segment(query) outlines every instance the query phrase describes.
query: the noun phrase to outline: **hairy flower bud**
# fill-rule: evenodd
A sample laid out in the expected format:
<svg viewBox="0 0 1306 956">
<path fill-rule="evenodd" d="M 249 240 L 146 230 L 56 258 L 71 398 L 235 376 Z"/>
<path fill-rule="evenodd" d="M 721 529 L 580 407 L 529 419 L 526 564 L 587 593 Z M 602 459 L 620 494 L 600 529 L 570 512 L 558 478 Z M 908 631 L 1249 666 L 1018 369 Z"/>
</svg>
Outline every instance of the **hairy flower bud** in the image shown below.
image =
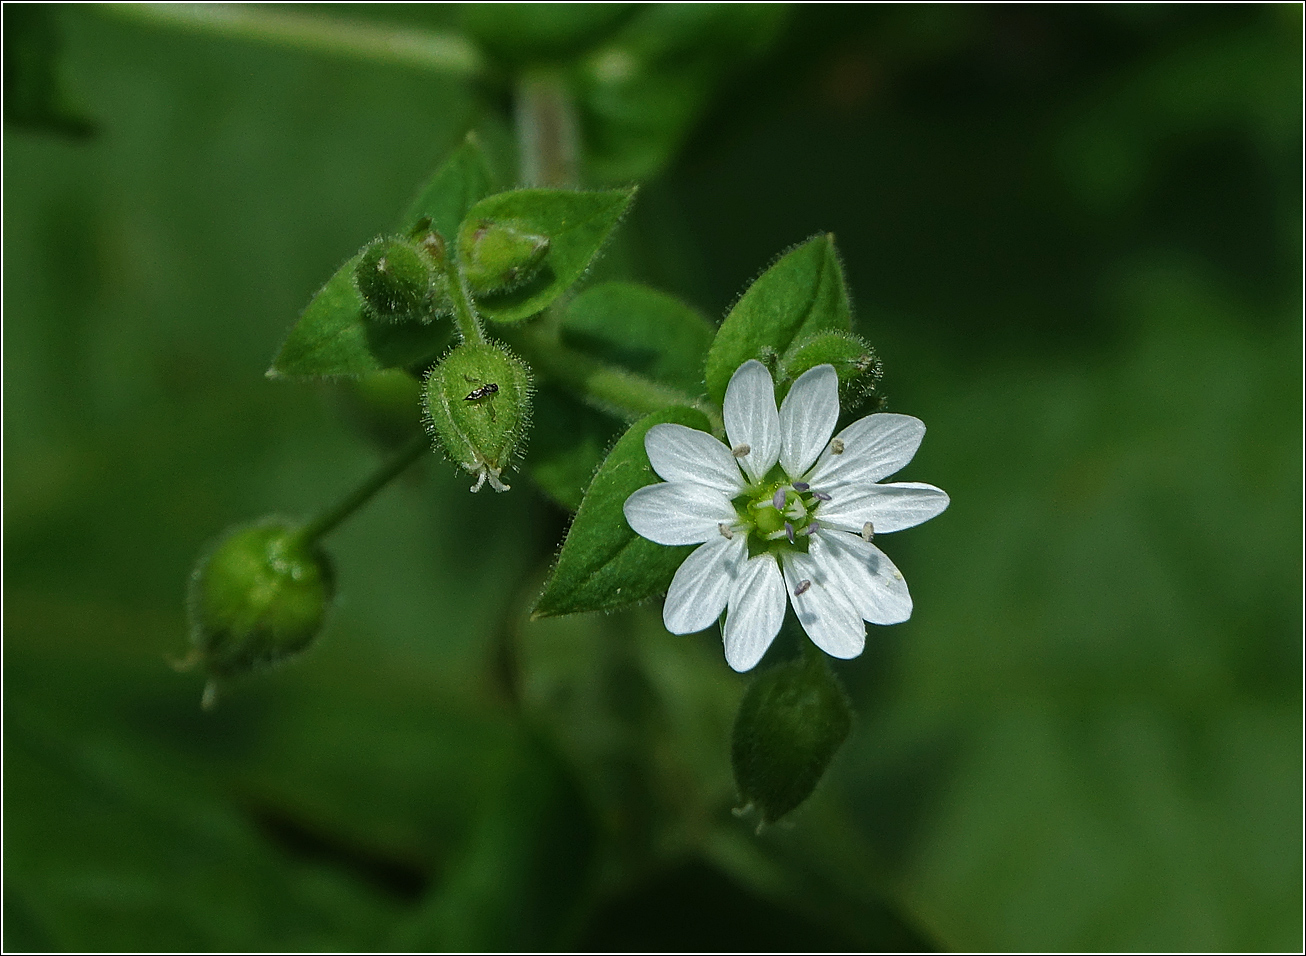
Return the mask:
<svg viewBox="0 0 1306 956">
<path fill-rule="evenodd" d="M 369 315 L 378 320 L 394 322 L 429 322 L 437 314 L 449 310 L 447 278 L 442 268 L 446 253 L 444 239 L 432 231 L 420 231 L 407 238 L 383 238 L 374 241 L 365 248 L 354 271 L 355 282 Z"/>
<path fill-rule="evenodd" d="M 791 382 L 809 370 L 823 364 L 831 364 L 838 374 L 840 403 L 845 410 L 852 409 L 877 392 L 883 373 L 883 366 L 874 349 L 860 337 L 848 332 L 829 331 L 816 334 L 794 347 L 786 357 L 779 378 Z"/>
<path fill-rule="evenodd" d="M 334 572 L 324 551 L 300 538 L 298 526 L 284 519 L 270 517 L 230 531 L 198 561 L 189 581 L 189 609 L 193 662 L 201 666 L 216 681 L 279 662 L 304 650 L 321 630 L 334 590 Z M 206 703 L 213 693 L 213 684 L 206 693 Z"/>
<path fill-rule="evenodd" d="M 851 730 L 851 708 L 844 690 L 823 659 L 809 655 L 805 660 L 788 662 L 763 672 L 751 683 L 740 705 L 733 730 L 732 761 L 737 787 L 743 800 L 757 809 L 763 824 L 773 823 L 795 809 L 811 795 L 834 755 Z"/>
<path fill-rule="evenodd" d="M 536 274 L 551 245 L 548 237 L 532 233 L 519 222 L 469 219 L 460 226 L 458 238 L 459 259 L 468 285 L 474 294 L 483 295 L 510 291 L 526 283 Z"/>
<path fill-rule="evenodd" d="M 531 382 L 529 369 L 520 359 L 495 343 L 465 343 L 452 350 L 427 376 L 424 392 L 424 404 L 429 431 L 440 441 L 447 456 L 478 478 L 471 491 L 478 491 L 487 481 L 497 492 L 510 489 L 500 478 L 503 471 L 521 451 L 529 427 L 531 406 Z"/>
</svg>

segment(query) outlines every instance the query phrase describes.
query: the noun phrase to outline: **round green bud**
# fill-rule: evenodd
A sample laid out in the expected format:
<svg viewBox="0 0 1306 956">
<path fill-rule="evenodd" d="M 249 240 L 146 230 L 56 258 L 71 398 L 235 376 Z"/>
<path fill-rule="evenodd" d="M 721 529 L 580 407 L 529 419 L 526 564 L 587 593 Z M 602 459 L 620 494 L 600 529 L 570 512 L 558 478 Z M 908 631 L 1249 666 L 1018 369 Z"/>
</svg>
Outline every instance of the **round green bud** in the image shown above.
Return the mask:
<svg viewBox="0 0 1306 956">
<path fill-rule="evenodd" d="M 429 432 L 439 441 L 448 457 L 478 478 L 471 490 L 476 493 L 487 481 L 496 491 L 510 490 L 500 476 L 523 449 L 530 422 L 532 385 L 528 366 L 497 343 L 465 343 L 455 348 L 428 373 L 423 398 Z"/>
<path fill-rule="evenodd" d="M 532 232 L 522 223 L 513 220 L 497 221 L 481 219 L 467 219 L 460 228 L 458 238 L 458 252 L 463 274 L 472 292 L 478 296 L 511 291 L 526 283 L 537 274 L 549 249 L 550 241 L 547 237 Z"/>
<path fill-rule="evenodd" d="M 734 725 L 732 743 L 732 765 L 740 797 L 758 811 L 762 824 L 774 823 L 799 806 L 811 795 L 834 755 L 851 730 L 852 711 L 845 692 L 824 660 L 810 654 L 805 660 L 789 662 L 763 672 L 751 684 L 743 697 Z"/>
<path fill-rule="evenodd" d="M 436 273 L 431 257 L 419 242 L 409 239 L 382 238 L 375 241 L 365 248 L 354 271 L 357 287 L 370 315 L 380 320 L 395 322 L 429 321 L 433 312 L 432 296 Z"/>
<path fill-rule="evenodd" d="M 334 590 L 334 574 L 325 552 L 299 537 L 299 526 L 280 518 L 268 518 L 231 530 L 199 560 L 190 578 L 189 609 L 193 662 L 202 666 L 215 681 L 279 662 L 304 650 L 321 630 Z"/>
<path fill-rule="evenodd" d="M 861 338 L 850 332 L 829 331 L 815 334 L 791 349 L 784 361 L 778 377 L 784 390 L 805 372 L 819 365 L 831 364 L 838 374 L 841 407 L 846 411 L 859 406 L 878 391 L 883 374 L 883 366 L 874 349 Z"/>
</svg>

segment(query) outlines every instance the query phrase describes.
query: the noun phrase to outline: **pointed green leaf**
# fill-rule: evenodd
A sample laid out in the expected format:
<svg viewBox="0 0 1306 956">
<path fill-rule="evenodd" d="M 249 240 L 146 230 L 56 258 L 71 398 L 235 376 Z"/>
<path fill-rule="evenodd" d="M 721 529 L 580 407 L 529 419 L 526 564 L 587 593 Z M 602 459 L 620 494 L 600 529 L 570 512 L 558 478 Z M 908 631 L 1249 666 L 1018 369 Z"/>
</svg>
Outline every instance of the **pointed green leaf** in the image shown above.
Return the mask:
<svg viewBox="0 0 1306 956">
<path fill-rule="evenodd" d="M 494 191 L 494 182 L 485 155 L 474 133 L 469 133 L 463 142 L 425 184 L 407 210 L 400 223 L 400 232 L 407 232 L 423 217 L 429 217 L 433 228 L 448 240 L 452 240 L 468 210 Z"/>
<path fill-rule="evenodd" d="M 727 384 L 737 367 L 751 358 L 773 365 L 776 358 L 783 360 L 797 343 L 822 330 L 850 331 L 851 313 L 842 272 L 831 234 L 817 236 L 787 253 L 758 278 L 730 312 L 717 333 L 706 361 L 706 380 L 708 396 L 717 402 L 723 401 Z"/>
<path fill-rule="evenodd" d="M 548 237 L 549 248 L 532 279 L 511 291 L 478 297 L 477 307 L 487 318 L 499 322 L 515 322 L 536 314 L 562 295 L 589 267 L 613 229 L 627 210 L 635 192 L 633 188 L 600 192 L 585 192 L 543 189 L 526 189 L 497 194 L 479 202 L 467 213 L 467 218 L 495 221 L 513 221 L 518 229 Z"/>
<path fill-rule="evenodd" d="M 701 314 L 672 296 L 635 283 L 607 282 L 586 290 L 568 305 L 561 322 L 561 335 L 566 344 L 696 395 L 702 393 L 704 363 L 715 329 Z"/>
<path fill-rule="evenodd" d="M 705 430 L 708 424 L 701 412 L 685 407 L 675 407 L 649 415 L 632 425 L 613 448 L 592 481 L 565 540 L 556 565 L 534 610 L 535 617 L 618 608 L 665 592 L 677 568 L 693 548 L 660 546 L 636 535 L 627 523 L 622 509 L 627 498 L 639 488 L 659 480 L 648 462 L 643 437 L 654 424 L 673 422 Z"/>
<path fill-rule="evenodd" d="M 353 281 L 353 271 L 361 256 L 354 256 L 341 267 L 311 301 L 287 338 L 267 374 L 274 378 L 306 379 L 354 376 L 390 368 L 404 367 L 438 355 L 449 341 L 450 323 L 442 320 L 430 324 L 408 323 L 396 324 L 371 321 L 364 316 L 362 300 Z"/>
</svg>

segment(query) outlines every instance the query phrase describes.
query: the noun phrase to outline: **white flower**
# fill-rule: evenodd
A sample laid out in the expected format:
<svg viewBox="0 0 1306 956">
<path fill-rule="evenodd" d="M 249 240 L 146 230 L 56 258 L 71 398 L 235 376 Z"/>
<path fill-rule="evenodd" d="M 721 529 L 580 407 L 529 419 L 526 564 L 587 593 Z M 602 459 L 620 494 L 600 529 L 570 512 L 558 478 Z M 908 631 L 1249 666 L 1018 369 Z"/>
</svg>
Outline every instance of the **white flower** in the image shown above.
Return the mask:
<svg viewBox="0 0 1306 956">
<path fill-rule="evenodd" d="M 913 607 L 903 575 L 872 542 L 873 536 L 909 528 L 940 514 L 950 498 L 935 486 L 912 482 L 878 484 L 912 460 L 926 429 L 916 417 L 884 413 L 865 416 L 831 438 L 839 413 L 837 374 L 831 364 L 815 367 L 796 380 L 777 413 L 772 376 L 759 361 L 747 361 L 737 370 L 727 387 L 723 420 L 730 448 L 707 433 L 676 424 L 659 424 L 649 429 L 644 442 L 653 470 L 666 481 L 636 490 L 625 502 L 624 513 L 631 528 L 642 537 L 663 545 L 699 544 L 676 572 L 664 604 L 664 623 L 671 633 L 686 634 L 707 628 L 727 610 L 723 632 L 726 660 L 735 671 L 748 671 L 759 662 L 781 628 L 788 601 L 812 641 L 833 658 L 858 657 L 865 645 L 865 622 L 886 625 L 908 620 Z"/>
</svg>

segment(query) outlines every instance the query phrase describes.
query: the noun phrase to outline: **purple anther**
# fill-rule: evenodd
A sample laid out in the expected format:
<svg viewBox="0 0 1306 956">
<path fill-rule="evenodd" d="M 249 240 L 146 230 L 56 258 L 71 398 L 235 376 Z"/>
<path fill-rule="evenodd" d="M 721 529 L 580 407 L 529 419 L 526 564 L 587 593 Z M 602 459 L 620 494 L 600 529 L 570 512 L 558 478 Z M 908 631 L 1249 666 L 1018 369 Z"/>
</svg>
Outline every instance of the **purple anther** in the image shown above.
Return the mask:
<svg viewBox="0 0 1306 956">
<path fill-rule="evenodd" d="M 785 529 L 788 540 L 792 545 L 795 541 L 795 534 L 793 526 L 791 522 L 785 522 Z"/>
<path fill-rule="evenodd" d="M 810 535 L 820 530 L 820 526 L 819 521 L 813 519 L 802 533 L 806 535 Z"/>
<path fill-rule="evenodd" d="M 784 488 L 779 488 L 774 493 L 772 501 L 773 507 L 778 510 L 782 510 L 784 508 L 786 501 L 786 492 Z"/>
<path fill-rule="evenodd" d="M 794 590 L 794 596 L 800 596 L 810 589 L 812 581 L 805 579 L 798 583 Z"/>
<path fill-rule="evenodd" d="M 831 500 L 831 496 L 823 492 L 817 491 L 813 492 L 813 496 L 818 500 L 827 502 Z"/>
<path fill-rule="evenodd" d="M 810 484 L 803 482 L 794 482 L 793 486 L 796 491 L 804 493 L 810 490 Z"/>
</svg>

